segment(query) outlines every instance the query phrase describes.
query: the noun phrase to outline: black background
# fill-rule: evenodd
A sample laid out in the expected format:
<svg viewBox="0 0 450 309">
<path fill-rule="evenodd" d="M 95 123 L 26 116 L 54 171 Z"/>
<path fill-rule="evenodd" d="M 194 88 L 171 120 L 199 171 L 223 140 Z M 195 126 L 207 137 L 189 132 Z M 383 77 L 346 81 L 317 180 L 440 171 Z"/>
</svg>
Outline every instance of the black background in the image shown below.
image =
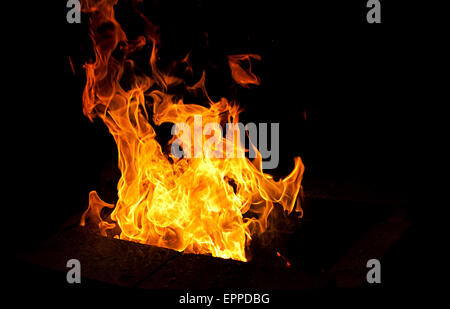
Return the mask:
<svg viewBox="0 0 450 309">
<path fill-rule="evenodd" d="M 238 98 L 246 109 L 242 116 L 242 122 L 280 122 L 281 165 L 274 173 L 285 174 L 293 167 L 293 156 L 301 155 L 305 165 L 305 178 L 368 183 L 387 191 L 414 193 L 418 185 L 416 177 L 422 165 L 417 149 L 422 147 L 422 127 L 426 125 L 420 118 L 427 105 L 420 80 L 423 54 L 427 47 L 422 41 L 435 31 L 421 24 L 423 14 L 428 14 L 406 1 L 382 1 L 382 24 L 366 24 L 366 1 L 280 1 L 272 2 L 250 1 L 180 1 L 168 0 L 146 4 L 146 12 L 154 23 L 159 25 L 163 34 L 162 48 L 172 56 L 202 45 L 203 32 L 208 32 L 208 47 L 199 48 L 201 56 L 220 63 L 227 54 L 258 53 L 263 59 L 254 65 L 254 70 L 261 78 L 261 86 L 238 91 Z M 12 159 L 22 162 L 12 173 L 14 203 L 11 223 L 17 227 L 12 241 L 16 252 L 51 235 L 67 219 L 85 210 L 89 191 L 101 188 L 101 175 L 105 167 L 114 165 L 117 159 L 114 141 L 100 121 L 90 122 L 82 113 L 81 95 L 85 80 L 82 64 L 91 57 L 85 14 L 81 24 L 67 24 L 65 2 L 35 9 L 23 8 L 32 16 L 28 19 L 16 14 L 22 27 L 14 35 L 14 56 L 12 81 L 19 89 L 14 91 L 13 112 L 8 114 L 23 131 L 18 137 L 10 133 L 14 128 L 5 131 L 16 151 Z M 417 208 L 412 201 L 410 208 L 411 216 L 416 216 Z M 76 74 L 71 71 L 68 56 L 73 60 Z M 219 94 L 222 88 L 211 86 L 211 91 Z"/>
</svg>

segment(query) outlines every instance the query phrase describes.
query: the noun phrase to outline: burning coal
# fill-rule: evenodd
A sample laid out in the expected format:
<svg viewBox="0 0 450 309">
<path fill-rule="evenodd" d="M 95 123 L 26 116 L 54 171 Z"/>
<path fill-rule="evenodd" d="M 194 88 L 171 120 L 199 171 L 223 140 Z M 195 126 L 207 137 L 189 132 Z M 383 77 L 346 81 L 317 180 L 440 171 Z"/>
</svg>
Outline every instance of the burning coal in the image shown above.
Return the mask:
<svg viewBox="0 0 450 309">
<path fill-rule="evenodd" d="M 88 219 L 97 224 L 102 234 L 106 236 L 116 227 L 120 230 L 118 238 L 191 253 L 208 254 L 217 257 L 246 261 L 245 249 L 254 235 L 266 231 L 269 216 L 274 206 L 281 207 L 290 214 L 294 209 L 301 214 L 299 198 L 304 167 L 299 157 L 295 158 L 295 167 L 287 177 L 277 180 L 263 172 L 263 162 L 261 154 L 251 142 L 246 150 L 238 136 L 218 134 L 218 126 L 239 123 L 239 105 L 226 97 L 214 102 L 208 95 L 205 85 L 205 72 L 199 81 L 192 85 L 172 74 L 170 70 L 160 68 L 158 62 L 160 43 L 158 28 L 147 19 L 143 13 L 136 12 L 145 23 L 145 35 L 130 41 L 114 14 L 115 0 L 88 0 L 82 3 L 82 10 L 90 15 L 90 29 L 95 52 L 95 61 L 84 65 L 87 79 L 83 95 L 83 112 L 89 119 L 100 118 L 114 138 L 118 149 L 118 159 L 121 177 L 117 186 L 119 199 L 115 205 L 103 202 L 94 190 L 90 193 L 88 210 L 82 215 L 81 226 Z M 251 60 L 261 60 L 257 54 L 229 55 L 228 60 L 233 80 L 239 85 L 245 87 L 259 84 L 259 79 L 251 70 Z M 154 127 L 165 123 L 174 124 L 173 137 L 169 142 L 169 146 L 178 148 L 178 154 L 162 151 L 166 147 L 157 141 Z M 138 51 L 142 51 L 144 47 L 150 50 L 148 69 L 137 68 L 131 56 Z M 184 89 L 184 93 L 199 98 L 196 104 L 186 104 L 182 96 L 173 94 L 169 90 L 175 87 Z M 100 214 L 103 207 L 114 208 L 108 220 L 101 218 Z M 185 59 L 173 63 L 172 68 L 189 63 L 189 54 Z M 254 152 L 253 161 L 244 156 L 248 152 Z M 236 126 L 236 135 L 241 137 L 242 128 Z M 122 86 L 125 78 L 127 87 Z M 193 70 L 188 64 L 186 70 Z M 195 149 L 203 149 L 194 153 Z"/>
</svg>

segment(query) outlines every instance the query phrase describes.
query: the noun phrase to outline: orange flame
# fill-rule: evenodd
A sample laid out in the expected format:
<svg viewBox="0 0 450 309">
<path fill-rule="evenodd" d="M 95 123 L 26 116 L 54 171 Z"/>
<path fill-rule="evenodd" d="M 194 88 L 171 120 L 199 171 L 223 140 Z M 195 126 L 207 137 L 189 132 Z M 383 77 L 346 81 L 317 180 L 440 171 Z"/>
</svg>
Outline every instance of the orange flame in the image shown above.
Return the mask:
<svg viewBox="0 0 450 309">
<path fill-rule="evenodd" d="M 238 123 L 239 105 L 224 98 L 216 102 L 212 101 L 207 94 L 205 86 L 205 73 L 195 85 L 189 86 L 181 79 L 159 69 L 157 61 L 160 41 L 157 28 L 143 14 L 139 13 L 146 26 L 146 35 L 132 41 L 127 39 L 124 31 L 114 17 L 114 5 L 117 1 L 105 0 L 96 1 L 90 0 L 83 3 L 84 11 L 91 14 L 90 26 L 96 57 L 95 62 L 85 64 L 87 80 L 83 96 L 83 112 L 91 121 L 97 117 L 102 119 L 117 143 L 121 176 L 118 185 L 118 200 L 115 206 L 102 201 L 94 190 L 90 194 L 89 205 L 80 222 L 84 226 L 86 218 L 97 223 L 103 236 L 117 225 L 103 221 L 100 214 L 103 207 L 115 208 L 109 217 L 120 227 L 120 239 L 154 245 L 191 253 L 210 254 L 217 257 L 247 261 L 245 250 L 253 235 L 264 232 L 267 227 L 267 219 L 275 204 L 279 205 L 290 214 L 297 203 L 296 211 L 301 214 L 299 195 L 304 167 L 299 157 L 295 158 L 295 167 L 288 176 L 277 181 L 262 171 L 262 160 L 259 154 L 252 162 L 244 156 L 239 158 L 217 157 L 202 151 L 189 158 L 178 158 L 164 152 L 156 139 L 156 132 L 150 122 L 157 126 L 166 123 L 186 123 L 193 132 L 196 125 L 204 129 L 206 124 Z M 137 72 L 129 77 L 130 89 L 125 89 L 120 82 L 124 75 L 125 66 L 133 71 L 135 64 L 129 57 L 133 52 L 151 43 L 150 61 L 151 77 Z M 233 79 L 240 85 L 258 84 L 259 80 L 251 71 L 249 66 L 245 69 L 240 66 L 240 62 L 259 59 L 259 55 L 240 55 L 228 57 Z M 169 89 L 175 85 L 183 87 L 188 94 L 201 94 L 198 104 L 185 104 L 182 98 L 169 93 Z M 202 150 L 208 136 L 202 131 L 200 138 L 184 139 L 179 133 L 168 143 L 173 144 L 175 138 L 181 139 L 183 151 L 188 151 L 190 143 Z M 237 152 L 243 153 L 247 150 L 234 141 L 220 136 L 223 146 L 233 143 Z M 189 65 L 189 54 L 181 62 Z M 220 154 L 224 148 L 212 148 Z"/>
</svg>

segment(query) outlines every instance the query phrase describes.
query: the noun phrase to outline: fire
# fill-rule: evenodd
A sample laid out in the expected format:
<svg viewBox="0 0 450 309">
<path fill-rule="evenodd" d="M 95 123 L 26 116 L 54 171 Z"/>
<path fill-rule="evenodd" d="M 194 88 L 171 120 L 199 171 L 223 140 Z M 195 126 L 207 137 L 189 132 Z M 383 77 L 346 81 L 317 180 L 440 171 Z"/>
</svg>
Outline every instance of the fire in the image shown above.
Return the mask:
<svg viewBox="0 0 450 309">
<path fill-rule="evenodd" d="M 121 177 L 117 186 L 119 199 L 115 205 L 103 202 L 94 190 L 90 193 L 89 206 L 79 223 L 84 226 L 86 218 L 98 224 L 101 233 L 106 236 L 117 226 L 121 234 L 114 236 L 121 239 L 173 249 L 190 253 L 208 254 L 217 257 L 247 261 L 245 249 L 254 235 L 266 231 L 267 220 L 275 204 L 289 213 L 295 210 L 301 214 L 299 199 L 303 169 L 300 157 L 295 158 L 295 167 L 287 177 L 277 180 L 262 171 L 262 159 L 257 150 L 251 145 L 258 155 L 252 161 L 244 156 L 230 158 L 225 149 L 231 144 L 234 151 L 241 154 L 247 151 L 237 140 L 218 135 L 220 143 L 215 146 L 205 147 L 214 131 L 204 130 L 207 124 L 238 123 L 240 110 L 237 103 L 223 98 L 214 103 L 208 96 L 205 85 L 205 73 L 197 83 L 190 86 L 183 80 L 158 67 L 158 56 L 160 43 L 158 29 L 143 14 L 139 13 L 146 26 L 146 35 L 130 41 L 113 14 L 116 1 L 105 0 L 95 1 L 90 0 L 83 3 L 83 10 L 90 13 L 90 28 L 96 57 L 94 62 L 85 64 L 87 80 L 83 96 L 83 112 L 89 119 L 100 118 L 105 124 L 114 138 L 118 149 L 118 161 Z M 179 131 L 168 144 L 173 144 L 176 139 L 182 142 L 180 146 L 186 154 L 193 148 L 195 153 L 190 156 L 177 157 L 165 151 L 156 138 L 155 127 L 164 123 L 186 123 L 195 136 L 195 126 L 200 126 L 202 133 L 193 139 L 184 139 Z M 241 66 L 242 62 L 260 59 L 258 55 L 234 55 L 227 57 L 233 78 L 238 85 L 259 84 L 259 80 L 251 71 L 251 66 Z M 136 64 L 131 59 L 131 55 L 145 46 L 151 46 L 149 58 L 150 76 L 143 74 L 141 70 L 134 70 Z M 186 93 L 193 94 L 199 100 L 198 104 L 186 104 L 182 97 L 169 93 L 173 86 L 182 87 Z M 101 210 L 105 207 L 114 208 L 108 221 L 101 218 Z M 126 69 L 134 74 L 127 74 L 127 89 L 121 83 Z M 184 59 L 173 65 L 189 64 L 189 54 Z M 216 155 L 212 155 L 208 149 L 212 150 Z"/>
</svg>

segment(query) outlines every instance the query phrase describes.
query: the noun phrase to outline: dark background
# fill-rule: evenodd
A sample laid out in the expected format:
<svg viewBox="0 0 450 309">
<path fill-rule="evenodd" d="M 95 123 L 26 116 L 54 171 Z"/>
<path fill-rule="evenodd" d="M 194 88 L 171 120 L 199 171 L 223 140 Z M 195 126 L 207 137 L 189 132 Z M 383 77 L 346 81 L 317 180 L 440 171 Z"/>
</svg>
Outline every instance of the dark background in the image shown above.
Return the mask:
<svg viewBox="0 0 450 309">
<path fill-rule="evenodd" d="M 367 184 L 383 191 L 394 192 L 408 199 L 411 218 L 417 218 L 418 208 L 413 194 L 419 189 L 416 177 L 422 165 L 417 149 L 421 147 L 421 127 L 425 125 L 419 117 L 426 107 L 419 78 L 421 50 L 425 48 L 421 39 L 432 32 L 418 24 L 417 8 L 404 1 L 382 1 L 382 25 L 366 24 L 366 1 L 281 1 L 271 2 L 251 1 L 167 1 L 146 2 L 145 11 L 153 22 L 161 27 L 163 52 L 175 57 L 193 48 L 201 58 L 219 64 L 219 68 L 210 75 L 217 76 L 218 83 L 211 85 L 212 96 L 220 94 L 221 62 L 227 54 L 258 53 L 263 60 L 254 64 L 254 72 L 261 77 L 261 86 L 238 90 L 238 99 L 246 109 L 242 116 L 242 122 L 280 122 L 281 167 L 273 173 L 285 176 L 293 166 L 293 157 L 300 155 L 305 163 L 305 184 L 310 179 Z M 18 106 L 20 119 L 29 129 L 13 142 L 18 152 L 13 158 L 25 162 L 13 176 L 15 203 L 12 223 L 20 222 L 13 239 L 16 252 L 52 235 L 67 219 L 85 210 L 89 191 L 104 189 L 104 171 L 115 165 L 117 154 L 113 140 L 100 120 L 91 123 L 82 113 L 81 95 L 85 80 L 82 64 L 92 58 L 85 14 L 81 24 L 68 24 L 65 19 L 67 10 L 63 1 L 59 6 L 40 7 L 42 15 L 28 11 L 35 22 L 19 31 L 16 38 L 20 43 L 19 59 L 13 80 L 22 86 L 15 96 L 27 104 Z M 76 75 L 71 71 L 68 56 L 73 60 Z M 204 47 L 204 32 L 208 32 L 208 46 Z M 115 180 L 108 185 L 115 187 Z"/>
</svg>

